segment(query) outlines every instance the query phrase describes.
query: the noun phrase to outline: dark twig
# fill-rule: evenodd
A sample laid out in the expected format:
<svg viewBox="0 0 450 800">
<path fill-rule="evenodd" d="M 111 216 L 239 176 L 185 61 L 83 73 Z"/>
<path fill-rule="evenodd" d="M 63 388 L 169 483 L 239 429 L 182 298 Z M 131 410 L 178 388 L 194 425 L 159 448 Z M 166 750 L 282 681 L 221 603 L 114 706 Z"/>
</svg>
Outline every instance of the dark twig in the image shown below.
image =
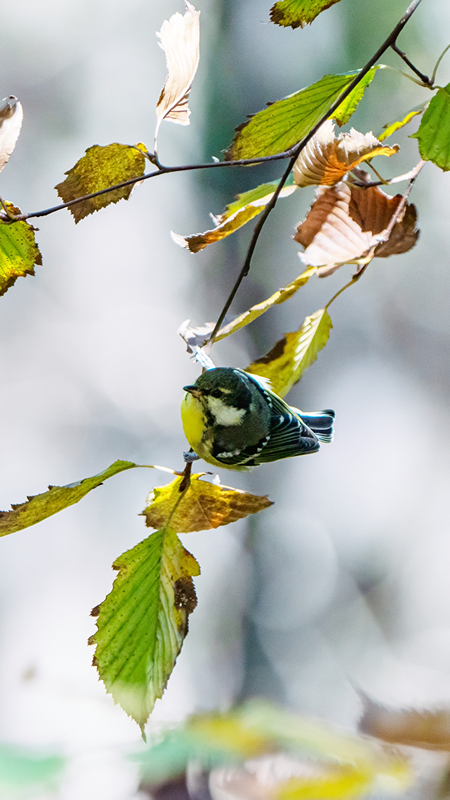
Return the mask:
<svg viewBox="0 0 450 800">
<path fill-rule="evenodd" d="M 214 328 L 208 340 L 208 350 L 211 348 L 234 298 L 244 278 L 248 275 L 254 250 L 263 227 L 270 213 L 276 205 L 278 198 L 283 187 L 297 158 L 303 149 L 325 121 L 332 116 L 334 112 L 360 82 L 386 51 L 395 44 L 397 38 L 422 0 L 412 0 L 405 13 L 384 42 L 343 92 L 300 143 L 286 152 L 291 158 L 274 194 L 264 210 L 255 227 L 244 262 L 243 266 L 222 310 Z"/>
<path fill-rule="evenodd" d="M 391 45 L 391 49 L 401 57 L 401 58 L 407 65 L 420 79 L 422 83 L 432 89 L 433 81 L 427 76 L 418 70 L 414 65 L 408 58 L 405 53 L 398 48 L 395 42 Z"/>
</svg>

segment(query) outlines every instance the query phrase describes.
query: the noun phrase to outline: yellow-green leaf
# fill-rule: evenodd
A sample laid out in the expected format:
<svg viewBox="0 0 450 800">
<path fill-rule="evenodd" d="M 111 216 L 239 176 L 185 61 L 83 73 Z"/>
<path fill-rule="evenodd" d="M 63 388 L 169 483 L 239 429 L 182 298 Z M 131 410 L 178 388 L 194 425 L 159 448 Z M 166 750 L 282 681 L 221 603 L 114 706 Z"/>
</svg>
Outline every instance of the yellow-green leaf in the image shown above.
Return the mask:
<svg viewBox="0 0 450 800">
<path fill-rule="evenodd" d="M 383 132 L 379 135 L 377 137 L 380 142 L 384 140 L 398 130 L 402 128 L 408 124 L 414 117 L 423 113 L 427 104 L 424 104 L 420 107 L 408 112 L 401 120 L 395 121 L 384 126 L 383 127 Z"/>
<path fill-rule="evenodd" d="M 238 196 L 234 202 L 228 205 L 224 213 L 218 217 L 213 217 L 216 227 L 205 232 L 184 237 L 178 234 L 171 233 L 172 237 L 176 243 L 194 253 L 204 249 L 207 245 L 219 241 L 235 232 L 260 213 L 272 198 L 279 182 L 275 181 L 255 188 Z M 287 197 L 297 189 L 292 183 L 281 190 L 279 197 Z"/>
<path fill-rule="evenodd" d="M 34 275 L 34 265 L 42 265 L 42 256 L 36 243 L 34 233 L 36 229 L 25 221 L 7 222 L 0 220 L 0 297 L 15 283 L 18 277 L 24 277 L 28 275 Z M 8 202 L 4 204 L 12 215 L 20 215 L 22 212 L 12 204 Z"/>
<path fill-rule="evenodd" d="M 310 267 L 297 278 L 286 286 L 280 289 L 267 299 L 251 307 L 248 311 L 244 312 L 229 323 L 221 328 L 216 338 L 216 341 L 222 339 L 249 324 L 270 309 L 273 305 L 283 303 L 295 294 L 297 290 L 306 284 L 309 279 L 316 271 L 317 267 Z"/>
<path fill-rule="evenodd" d="M 192 577 L 201 574 L 196 560 L 182 545 L 172 528 L 167 527 L 157 531 L 133 548 L 120 556 L 112 566 L 119 571 L 111 592 L 102 604 L 91 612 L 97 619 L 97 631 L 88 642 L 97 645 L 93 662 L 109 694 L 143 729 L 156 701 L 163 693 L 188 630 L 188 617 L 196 605 L 196 595 Z"/>
<path fill-rule="evenodd" d="M 307 317 L 299 330 L 285 335 L 266 356 L 257 360 L 247 367 L 245 371 L 267 378 L 271 382 L 273 389 L 279 396 L 284 397 L 295 383 L 299 381 L 305 371 L 317 358 L 318 353 L 327 344 L 332 326 L 331 319 L 326 308 L 322 309 Z"/>
<path fill-rule="evenodd" d="M 107 189 L 112 186 L 143 175 L 145 168 L 145 158 L 143 154 L 146 150 L 145 145 L 139 144 L 135 146 L 114 143 L 106 146 L 95 145 L 87 149 L 85 155 L 66 174 L 67 178 L 55 187 L 63 202 L 69 202 L 77 198 L 93 193 Z M 122 199 L 128 199 L 134 187 L 133 184 L 72 205 L 69 209 L 76 223 L 90 214 Z"/>
<path fill-rule="evenodd" d="M 279 0 L 271 7 L 270 17 L 271 21 L 281 26 L 286 27 L 290 26 L 291 28 L 304 27 L 308 24 L 312 23 L 317 16 L 323 11 L 341 0 Z"/>
<path fill-rule="evenodd" d="M 359 73 L 355 72 L 324 76 L 320 81 L 270 105 L 249 118 L 236 129 L 236 135 L 230 147 L 225 154 L 225 159 L 230 160 L 268 156 L 288 150 L 303 139 Z M 363 90 L 373 77 L 376 68 L 372 68 L 362 81 L 362 87 L 357 86 L 333 115 L 341 125 L 345 123 L 361 98 Z"/>
<path fill-rule="evenodd" d="M 169 524 L 178 533 L 212 529 L 231 523 L 267 508 L 273 504 L 266 496 L 253 495 L 243 491 L 201 480 L 202 474 L 191 475 L 189 487 L 181 499 L 179 489 L 181 477 L 167 485 L 153 489 L 148 498 L 148 505 L 143 513 L 147 526 L 156 528 Z"/>
<path fill-rule="evenodd" d="M 369 70 L 363 78 L 344 101 L 339 106 L 333 114 L 333 118 L 335 119 L 339 126 L 346 124 L 356 109 L 359 103 L 362 99 L 366 88 L 370 85 L 378 69 L 385 69 L 384 65 L 377 65 Z"/>
<path fill-rule="evenodd" d="M 50 486 L 48 491 L 42 494 L 31 496 L 24 503 L 12 505 L 12 511 L 0 512 L 0 536 L 10 534 L 35 524 L 52 515 L 78 502 L 93 489 L 97 487 L 109 478 L 125 470 L 137 467 L 133 462 L 118 460 L 105 470 L 97 475 L 76 482 L 65 486 Z"/>
<path fill-rule="evenodd" d="M 419 151 L 422 159 L 431 161 L 444 171 L 450 170 L 450 83 L 445 87 L 440 89 L 432 99 L 423 116 L 419 130 L 410 138 L 417 138 L 419 142 Z"/>
</svg>

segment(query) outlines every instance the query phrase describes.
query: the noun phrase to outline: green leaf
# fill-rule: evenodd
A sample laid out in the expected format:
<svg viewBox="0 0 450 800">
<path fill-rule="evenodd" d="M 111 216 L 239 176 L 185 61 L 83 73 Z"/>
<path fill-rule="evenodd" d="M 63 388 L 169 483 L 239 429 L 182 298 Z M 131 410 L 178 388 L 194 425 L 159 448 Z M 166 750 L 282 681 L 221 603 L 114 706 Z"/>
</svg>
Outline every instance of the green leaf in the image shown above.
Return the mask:
<svg viewBox="0 0 450 800">
<path fill-rule="evenodd" d="M 264 184 L 237 196 L 236 200 L 228 205 L 224 213 L 218 217 L 213 217 L 217 227 L 205 232 L 184 237 L 178 234 L 171 233 L 172 237 L 177 244 L 188 249 L 193 253 L 198 252 L 210 244 L 219 241 L 233 233 L 259 214 L 271 200 L 279 182 L 274 182 Z M 289 186 L 284 186 L 278 197 L 286 197 L 293 193 L 297 188 L 292 182 Z"/>
<path fill-rule="evenodd" d="M 78 502 L 93 489 L 97 487 L 109 478 L 125 470 L 140 466 L 132 462 L 118 460 L 105 470 L 97 475 L 83 479 L 75 483 L 64 486 L 50 486 L 47 492 L 34 496 L 28 497 L 27 502 L 12 505 L 12 511 L 0 512 L 0 536 L 8 535 L 35 524 L 60 511 Z"/>
<path fill-rule="evenodd" d="M 163 693 L 188 630 L 188 617 L 196 605 L 196 595 L 192 577 L 201 574 L 196 560 L 182 545 L 172 528 L 166 527 L 157 531 L 135 547 L 121 555 L 112 566 L 119 571 L 112 590 L 103 603 L 91 612 L 95 616 L 98 612 L 97 631 L 88 642 L 97 645 L 93 662 L 109 694 L 143 729 L 156 701 Z"/>
<path fill-rule="evenodd" d="M 246 368 L 246 371 L 269 379 L 275 392 L 281 397 L 285 396 L 294 384 L 298 382 L 307 368 L 317 359 L 318 352 L 327 344 L 332 326 L 331 319 L 326 308 L 318 311 L 306 318 L 302 326 L 298 331 L 286 334 L 267 355 L 259 359 Z"/>
<path fill-rule="evenodd" d="M 419 151 L 422 159 L 431 161 L 444 171 L 450 170 L 450 83 L 446 87 L 439 89 L 430 102 L 428 107 L 423 116 L 419 130 L 410 138 L 417 138 L 419 142 Z"/>
<path fill-rule="evenodd" d="M 428 103 L 426 103 L 417 108 L 410 111 L 400 120 L 393 122 L 383 126 L 383 130 L 381 134 L 377 136 L 377 137 L 380 142 L 384 140 L 398 130 L 405 126 L 416 116 L 422 114 L 425 108 Z"/>
<path fill-rule="evenodd" d="M 270 105 L 250 118 L 236 129 L 236 135 L 230 147 L 225 154 L 225 160 L 231 160 L 267 156 L 286 151 L 302 140 L 333 104 L 356 76 L 358 71 L 350 73 L 324 76 L 320 81 Z M 334 115 L 341 124 L 348 119 L 349 110 L 355 102 L 347 98 Z M 358 103 L 361 98 L 361 93 L 358 85 L 351 94 L 351 99 L 355 95 Z M 362 82 L 368 85 L 376 68 L 372 69 Z"/>
<path fill-rule="evenodd" d="M 271 21 L 281 26 L 294 28 L 303 27 L 313 22 L 316 17 L 323 11 L 341 0 L 279 0 L 271 7 L 270 17 Z"/>
<path fill-rule="evenodd" d="M 24 277 L 28 275 L 34 275 L 34 265 L 42 265 L 42 257 L 35 240 L 34 233 L 36 229 L 25 221 L 7 222 L 0 220 L 0 296 L 4 294 L 15 282 L 18 277 Z M 23 212 L 7 201 L 5 204 L 9 212 L 13 215 L 19 215 Z"/>
<path fill-rule="evenodd" d="M 280 304 L 284 302 L 294 295 L 298 289 L 305 285 L 309 279 L 316 271 L 317 267 L 310 267 L 297 278 L 285 287 L 280 289 L 267 299 L 251 307 L 248 311 L 244 312 L 228 324 L 221 328 L 216 338 L 216 342 L 226 337 L 249 324 L 259 317 L 276 304 Z"/>
<path fill-rule="evenodd" d="M 109 187 L 143 175 L 145 168 L 145 158 L 143 154 L 146 150 L 145 145 L 139 144 L 135 146 L 115 143 L 105 146 L 95 145 L 87 149 L 85 155 L 66 174 L 67 178 L 55 187 L 63 202 L 68 202 L 80 197 L 105 189 Z M 76 223 L 88 215 L 122 199 L 128 200 L 135 184 L 133 184 L 72 205 L 69 209 L 74 218 Z"/>
<path fill-rule="evenodd" d="M 6 744 L 0 744 L 0 796 L 11 798 L 19 796 L 22 798 L 28 795 L 21 793 L 32 787 L 39 792 L 54 787 L 54 782 L 60 778 L 62 770 L 65 765 L 65 759 L 59 756 L 39 755 L 32 751 Z"/>
<path fill-rule="evenodd" d="M 378 69 L 384 69 L 384 65 L 378 65 L 371 68 L 343 102 L 339 106 L 334 113 L 333 116 L 339 126 L 345 125 L 353 114 L 363 97 L 365 90 L 371 83 Z"/>
<path fill-rule="evenodd" d="M 178 533 L 213 529 L 231 523 L 267 508 L 273 504 L 266 496 L 253 495 L 244 491 L 201 480 L 203 473 L 191 475 L 189 486 L 181 498 L 179 489 L 182 478 L 178 478 L 171 483 L 161 487 L 155 487 L 148 497 L 148 505 L 143 514 L 146 518 L 146 526 L 155 528 L 168 524 Z"/>
</svg>

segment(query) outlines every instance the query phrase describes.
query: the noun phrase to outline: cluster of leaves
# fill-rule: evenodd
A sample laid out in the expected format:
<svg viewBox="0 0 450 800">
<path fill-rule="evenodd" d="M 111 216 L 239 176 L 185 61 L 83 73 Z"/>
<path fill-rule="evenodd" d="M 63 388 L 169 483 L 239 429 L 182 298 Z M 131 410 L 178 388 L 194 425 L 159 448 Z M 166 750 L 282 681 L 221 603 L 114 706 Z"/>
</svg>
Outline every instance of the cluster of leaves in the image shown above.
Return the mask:
<svg viewBox="0 0 450 800">
<path fill-rule="evenodd" d="M 387 125 L 379 137 L 354 131 L 335 136 L 335 124 L 346 124 L 381 67 L 371 62 L 366 67 L 343 74 L 329 75 L 256 113 L 239 126 L 222 162 L 214 162 L 208 167 L 260 163 L 267 159 L 289 159 L 289 167 L 278 182 L 260 185 L 238 196 L 214 222 L 214 228 L 188 237 L 172 234 L 176 242 L 194 254 L 230 235 L 262 213 L 256 233 L 279 198 L 288 198 L 305 186 L 316 185 L 316 197 L 305 220 L 298 225 L 295 240 L 305 248 L 299 255 L 306 269 L 290 283 L 228 323 L 194 330 L 185 324 L 182 333 L 192 351 L 201 351 L 212 330 L 209 344 L 237 332 L 276 305 L 291 299 L 314 274 L 324 278 L 346 263 L 357 265 L 355 276 L 324 307 L 307 316 L 298 330 L 288 333 L 265 354 L 246 369 L 269 379 L 278 395 L 285 396 L 328 342 L 332 325 L 329 308 L 341 292 L 358 280 L 374 257 L 385 257 L 408 251 L 417 242 L 416 209 L 406 200 L 422 163 L 406 174 L 388 182 L 411 181 L 405 194 L 392 197 L 376 185 L 389 183 L 381 179 L 372 182 L 360 166 L 378 156 L 395 157 L 399 146 L 387 146 L 384 141 L 426 108 L 417 134 L 420 156 L 445 170 L 450 169 L 449 141 L 450 87 L 439 88 L 428 104 Z M 113 566 L 118 572 L 111 594 L 92 612 L 97 619 L 97 631 L 89 641 L 96 646 L 94 662 L 109 693 L 143 729 L 156 700 L 162 694 L 188 630 L 188 617 L 197 604 L 193 579 L 200 571 L 198 563 L 182 544 L 177 534 L 224 525 L 271 506 L 271 501 L 203 480 L 201 473 L 191 477 L 190 482 L 175 472 L 171 484 L 153 490 L 144 513 L 147 526 L 156 530 L 134 548 L 118 557 Z M 9 202 L 3 201 L 0 216 L 0 294 L 10 288 L 18 277 L 30 274 L 41 259 L 28 218 L 42 216 L 68 206 L 76 222 L 114 202 L 129 198 L 134 186 L 143 180 L 187 167 L 163 167 L 157 156 L 157 136 L 163 119 L 189 125 L 189 95 L 199 61 L 199 12 L 187 1 L 185 15 L 176 14 L 164 23 L 158 35 L 167 60 L 169 74 L 156 106 L 157 121 L 153 153 L 143 143 L 91 146 L 56 188 L 63 205 L 26 215 Z M 0 513 L 0 532 L 3 536 L 31 525 L 75 503 L 109 477 L 140 465 L 120 460 L 100 474 L 65 487 L 49 487 L 48 491 Z M 300 28 L 338 0 L 278 0 L 270 11 L 273 23 Z M 23 110 L 15 97 L 9 97 L 0 108 L 0 169 L 7 163 L 20 131 Z M 155 169 L 144 175 L 147 161 Z M 427 89 L 433 88 L 432 82 L 422 81 Z"/>
</svg>

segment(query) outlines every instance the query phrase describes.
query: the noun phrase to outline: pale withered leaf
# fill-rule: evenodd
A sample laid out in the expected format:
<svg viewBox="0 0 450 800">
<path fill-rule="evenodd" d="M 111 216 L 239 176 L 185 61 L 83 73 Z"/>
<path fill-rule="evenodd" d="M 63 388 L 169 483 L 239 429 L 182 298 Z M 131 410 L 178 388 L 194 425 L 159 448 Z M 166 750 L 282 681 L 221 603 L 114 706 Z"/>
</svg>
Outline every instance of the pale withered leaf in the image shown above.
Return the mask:
<svg viewBox="0 0 450 800">
<path fill-rule="evenodd" d="M 199 12 L 186 0 L 186 11 L 184 16 L 177 12 L 168 20 L 164 21 L 160 32 L 156 34 L 160 40 L 159 44 L 165 52 L 168 70 L 168 75 L 156 107 L 157 123 L 155 134 L 155 143 L 157 138 L 159 127 L 163 119 L 167 119 L 182 125 L 188 125 L 190 113 L 188 105 L 189 94 L 199 61 L 199 43 L 200 39 Z"/>
<path fill-rule="evenodd" d="M 300 154 L 293 168 L 294 181 L 298 186 L 303 187 L 310 185 L 333 185 L 340 181 L 348 171 L 352 170 L 362 162 L 379 155 L 391 156 L 398 152 L 398 144 L 391 147 L 381 144 L 371 132 L 363 134 L 352 128 L 350 132 L 341 134 L 336 138 L 334 129 L 335 125 L 333 120 L 327 120 L 309 142 Z"/>
<path fill-rule="evenodd" d="M 23 117 L 23 112 L 22 105 L 15 96 L 11 96 L 3 99 L 0 103 L 0 171 L 3 169 L 13 151 L 21 129 Z"/>
<path fill-rule="evenodd" d="M 388 707 L 372 700 L 368 695 L 359 692 L 363 705 L 363 715 L 358 726 L 361 732 L 380 739 L 387 742 L 435 750 L 450 751 L 450 708 L 423 710 Z"/>
<path fill-rule="evenodd" d="M 331 188 L 318 187 L 315 200 L 304 222 L 299 225 L 294 238 L 307 249 L 299 255 L 304 264 L 318 267 L 317 273 L 319 277 L 328 276 L 345 263 L 365 264 L 375 256 L 384 257 L 409 251 L 416 242 L 419 234 L 416 228 L 416 211 L 413 205 L 406 205 L 395 224 L 388 241 L 385 241 L 389 224 L 402 198 L 401 195 L 389 196 L 376 187 L 364 189 L 350 186 L 342 181 Z"/>
</svg>

